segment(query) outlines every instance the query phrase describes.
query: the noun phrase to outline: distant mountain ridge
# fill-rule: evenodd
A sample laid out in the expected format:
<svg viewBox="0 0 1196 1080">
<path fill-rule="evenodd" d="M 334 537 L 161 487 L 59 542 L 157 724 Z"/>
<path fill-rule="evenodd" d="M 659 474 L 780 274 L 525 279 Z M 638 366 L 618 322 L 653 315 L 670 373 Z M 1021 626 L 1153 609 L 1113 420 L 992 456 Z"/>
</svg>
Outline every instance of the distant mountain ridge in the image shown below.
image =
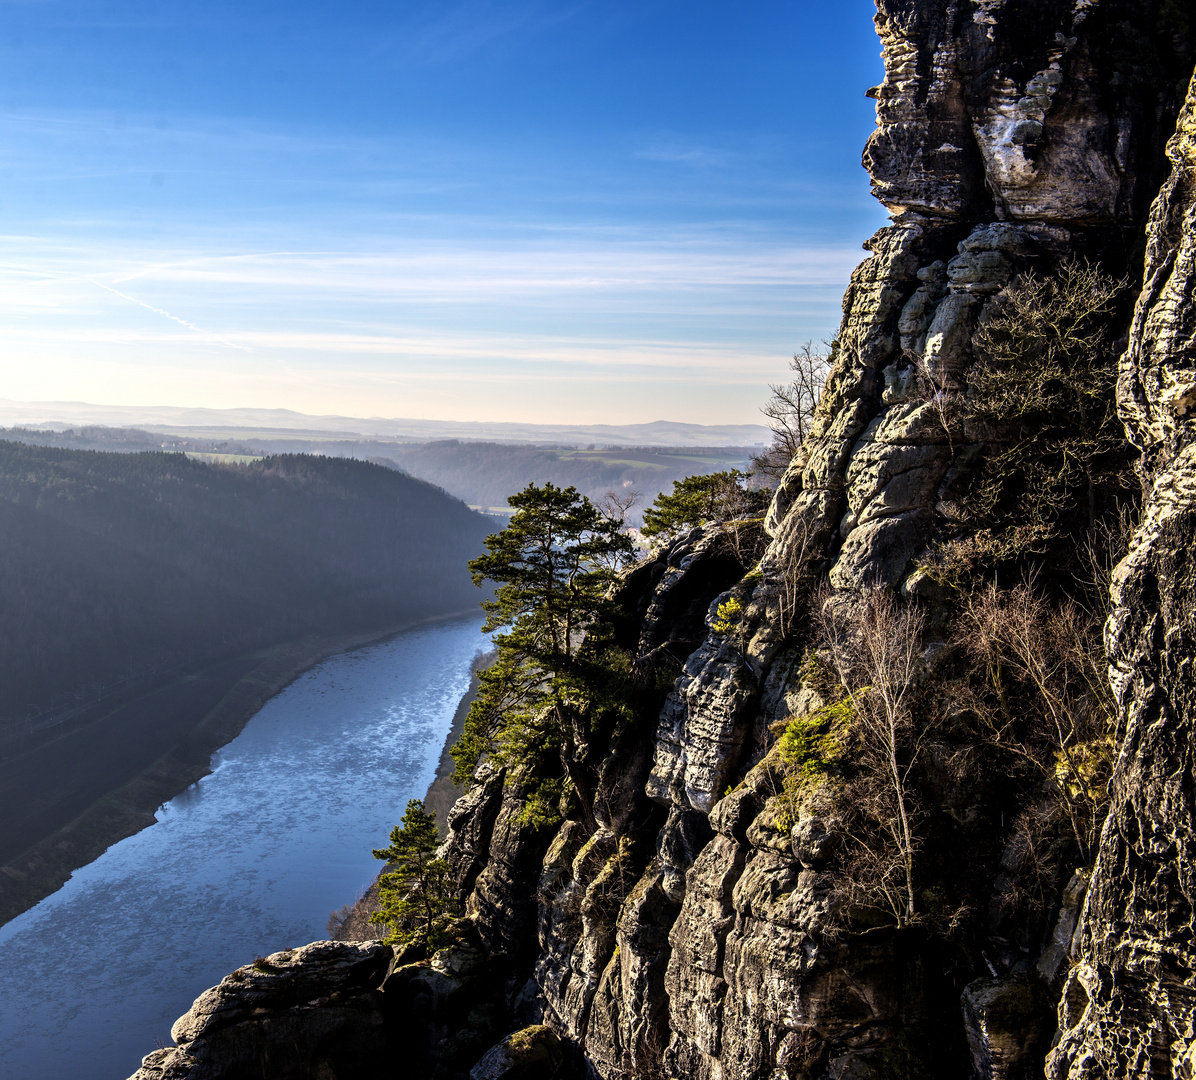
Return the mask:
<svg viewBox="0 0 1196 1080">
<path fill-rule="evenodd" d="M 143 429 L 268 430 L 283 433 L 345 435 L 411 441 L 454 439 L 584 446 L 589 444 L 624 446 L 763 446 L 771 440 L 771 431 L 761 424 L 707 425 L 662 421 L 625 425 L 561 425 L 508 422 L 447 421 L 400 418 L 358 418 L 329 415 L 316 416 L 284 409 L 218 409 L 165 406 L 114 406 L 75 402 L 26 402 L 0 398 L 0 425 L 95 424 L 138 427 Z"/>
</svg>

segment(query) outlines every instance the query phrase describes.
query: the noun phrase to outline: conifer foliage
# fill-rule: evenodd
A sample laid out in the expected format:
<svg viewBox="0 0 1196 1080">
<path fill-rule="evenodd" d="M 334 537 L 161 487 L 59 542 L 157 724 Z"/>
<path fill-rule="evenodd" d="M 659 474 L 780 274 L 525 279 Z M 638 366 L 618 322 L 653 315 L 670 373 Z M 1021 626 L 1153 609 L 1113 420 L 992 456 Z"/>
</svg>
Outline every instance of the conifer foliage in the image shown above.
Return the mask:
<svg viewBox="0 0 1196 1080">
<path fill-rule="evenodd" d="M 531 485 L 507 500 L 515 511 L 508 526 L 485 540 L 487 552 L 469 563 L 476 584 L 496 583 L 494 598 L 483 601 L 487 632 L 496 631 L 497 661 L 478 675 L 482 684 L 468 716 L 463 736 L 451 750 L 456 764 L 454 783 L 466 784 L 483 753 L 495 752 L 519 762 L 556 748 L 569 771 L 583 711 L 578 705 L 589 689 L 593 675 L 578 653 L 586 630 L 609 609 L 608 591 L 623 565 L 635 559 L 634 545 L 618 521 L 607 517 L 573 487 L 562 489 L 548 483 L 541 487 Z M 578 777 L 572 777 L 581 789 L 587 785 Z"/>
<path fill-rule="evenodd" d="M 379 879 L 380 909 L 371 916 L 370 922 L 385 926 L 388 932 L 386 942 L 393 945 L 418 945 L 430 953 L 447 944 L 449 937 L 448 928 L 458 913 L 459 905 L 450 880 L 448 863 L 436 856 L 439 839 L 433 813 L 425 811 L 421 799 L 411 799 L 400 823 L 391 831 L 389 847 L 373 850 L 374 857 L 388 863 L 392 868 Z"/>
<path fill-rule="evenodd" d="M 642 534 L 646 537 L 670 540 L 686 530 L 710 522 L 720 522 L 762 514 L 772 496 L 767 488 L 748 488 L 749 475 L 733 469 L 723 472 L 694 475 L 674 482 L 672 494 L 661 493 L 650 508 L 645 510 Z"/>
</svg>

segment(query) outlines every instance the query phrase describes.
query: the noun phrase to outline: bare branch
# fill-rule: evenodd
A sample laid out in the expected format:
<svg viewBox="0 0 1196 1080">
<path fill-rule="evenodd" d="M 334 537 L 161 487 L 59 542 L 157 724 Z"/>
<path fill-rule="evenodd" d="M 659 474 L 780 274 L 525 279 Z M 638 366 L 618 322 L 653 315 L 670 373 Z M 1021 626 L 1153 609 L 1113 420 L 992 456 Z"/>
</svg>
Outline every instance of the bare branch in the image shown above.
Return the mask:
<svg viewBox="0 0 1196 1080">
<path fill-rule="evenodd" d="M 867 870 L 866 879 L 880 895 L 889 895 L 893 880 L 901 880 L 902 903 L 891 911 L 899 926 L 909 924 L 917 918 L 914 871 L 917 840 L 914 836 L 908 778 L 921 746 L 920 733 L 914 731 L 908 703 L 920 671 L 922 616 L 912 605 L 900 603 L 886 590 L 875 588 L 855 597 L 836 595 L 822 605 L 819 620 L 823 649 L 855 711 L 864 756 L 870 760 L 873 776 L 887 779 L 873 788 L 872 810 L 892 842 L 878 848 L 876 836 L 857 841 L 857 871 Z"/>
<path fill-rule="evenodd" d="M 816 351 L 811 342 L 807 340 L 793 356 L 789 366 L 794 376 L 788 384 L 770 384 L 771 396 L 761 410 L 773 434 L 773 442 L 763 453 L 752 459 L 755 470 L 778 480 L 798 452 L 810 430 L 814 414 L 828 375 L 835 349 L 833 343 L 827 344 L 826 351 Z"/>
</svg>

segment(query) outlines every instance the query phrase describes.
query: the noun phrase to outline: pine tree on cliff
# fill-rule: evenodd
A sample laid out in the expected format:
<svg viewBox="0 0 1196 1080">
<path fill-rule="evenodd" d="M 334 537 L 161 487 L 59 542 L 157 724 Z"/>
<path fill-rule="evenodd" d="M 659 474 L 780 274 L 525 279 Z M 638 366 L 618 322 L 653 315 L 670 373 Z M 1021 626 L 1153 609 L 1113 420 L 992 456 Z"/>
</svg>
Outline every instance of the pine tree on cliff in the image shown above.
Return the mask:
<svg viewBox="0 0 1196 1080">
<path fill-rule="evenodd" d="M 527 759 L 555 748 L 583 806 L 589 808 L 589 779 L 575 761 L 575 751 L 583 738 L 584 710 L 578 706 L 590 679 L 577 654 L 586 629 L 606 610 L 608 590 L 622 564 L 634 559 L 634 546 L 619 522 L 608 517 L 572 487 L 561 489 L 548 482 L 542 488 L 531 485 L 507 500 L 515 511 L 507 528 L 486 538 L 487 553 L 468 563 L 476 584 L 497 583 L 494 597 L 483 602 L 486 632 L 504 630 L 494 638 L 499 658 L 493 666 L 479 673 L 481 687 L 470 712 L 462 738 L 452 750 L 456 764 L 454 783 L 466 783 L 482 754 L 498 749 L 514 760 Z"/>
<path fill-rule="evenodd" d="M 425 811 L 421 800 L 411 799 L 400 823 L 391 831 L 389 847 L 373 850 L 374 857 L 390 864 L 394 868 L 380 877 L 379 884 L 380 908 L 369 920 L 388 929 L 387 943 L 403 946 L 410 944 L 420 945 L 430 953 L 446 944 L 448 926 L 457 913 L 457 900 L 448 875 L 448 864 L 435 856 L 439 841 L 433 813 Z"/>
<path fill-rule="evenodd" d="M 734 469 L 728 471 L 690 476 L 674 482 L 672 494 L 661 493 L 644 513 L 642 535 L 649 538 L 661 537 L 668 540 L 687 530 L 709 522 L 720 522 L 761 513 L 766 509 L 771 493 L 768 489 L 751 489 L 746 486 L 749 475 Z"/>
</svg>

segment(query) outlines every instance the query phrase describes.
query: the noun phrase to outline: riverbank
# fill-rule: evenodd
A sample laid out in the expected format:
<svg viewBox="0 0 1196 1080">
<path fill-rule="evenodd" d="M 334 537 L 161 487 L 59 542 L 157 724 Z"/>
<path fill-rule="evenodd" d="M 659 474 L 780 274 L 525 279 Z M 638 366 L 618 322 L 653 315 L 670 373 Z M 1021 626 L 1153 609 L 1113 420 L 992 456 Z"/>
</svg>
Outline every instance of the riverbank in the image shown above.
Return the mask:
<svg viewBox="0 0 1196 1080">
<path fill-rule="evenodd" d="M 438 832 L 442 838 L 447 836 L 447 816 L 462 792 L 450 779 L 455 768 L 450 750 L 464 732 L 465 721 L 480 686 L 477 672 L 494 661 L 497 653 L 478 654 L 471 668 L 470 686 L 456 708 L 450 729 L 443 744 L 435 776 L 428 788 L 423 801 L 425 810 L 435 813 Z M 370 920 L 370 916 L 379 909 L 378 879 L 385 870 L 383 869 L 367 889 L 352 902 L 329 914 L 327 928 L 329 939 L 343 941 L 369 940 L 378 936 L 379 930 Z M 396 822 L 400 812 L 396 807 Z"/>
<path fill-rule="evenodd" d="M 424 798 L 424 809 L 435 814 L 437 827 L 441 837 L 447 836 L 447 820 L 449 812 L 462 792 L 451 780 L 455 765 L 450 752 L 463 733 L 466 718 L 479 689 L 478 670 L 492 664 L 496 654 L 492 652 L 478 657 L 471 669 L 470 687 L 458 705 L 438 763 L 436 774 Z"/>
<path fill-rule="evenodd" d="M 330 657 L 390 638 L 401 631 L 461 618 L 472 610 L 350 634 L 311 636 L 228 661 L 168 683 L 57 739 L 6 761 L 0 771 L 0 819 L 5 821 L 4 865 L 0 865 L 0 926 L 60 888 L 75 870 L 90 863 L 112 845 L 154 823 L 157 809 L 210 772 L 211 755 L 236 737 L 255 713 L 270 699 L 305 672 Z"/>
</svg>

